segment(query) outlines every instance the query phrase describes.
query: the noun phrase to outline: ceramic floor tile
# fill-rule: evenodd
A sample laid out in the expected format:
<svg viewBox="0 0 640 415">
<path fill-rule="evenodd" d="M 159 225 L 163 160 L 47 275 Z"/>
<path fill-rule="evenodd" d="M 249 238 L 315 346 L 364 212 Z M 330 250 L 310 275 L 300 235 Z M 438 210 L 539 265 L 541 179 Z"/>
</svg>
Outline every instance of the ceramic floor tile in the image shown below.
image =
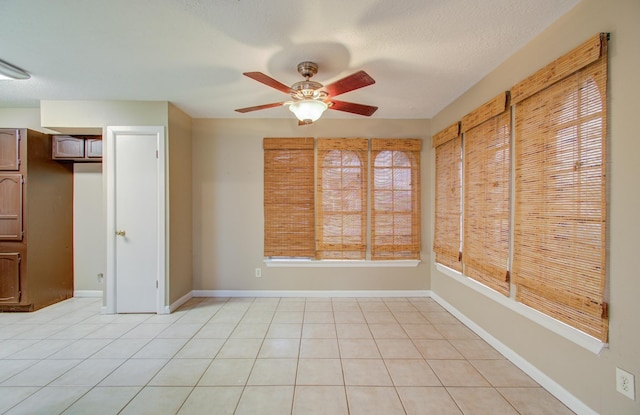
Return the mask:
<svg viewBox="0 0 640 415">
<path fill-rule="evenodd" d="M 340 353 L 338 347 L 338 343 L 337 339 L 302 339 L 300 346 L 300 358 L 340 358 Z"/>
<path fill-rule="evenodd" d="M 348 408 L 346 398 L 346 392 L 344 386 L 296 386 L 295 391 L 292 415 L 323 415 L 327 414 L 336 415 L 348 415 Z"/>
<path fill-rule="evenodd" d="M 41 360 L 22 371 L 4 381 L 1 385 L 4 386 L 45 386 L 81 362 L 81 360 Z"/>
<path fill-rule="evenodd" d="M 504 358 L 500 360 L 470 360 L 469 362 L 495 387 L 538 387 L 539 385 L 521 370 L 512 363 Z"/>
<path fill-rule="evenodd" d="M 8 340 L 0 341 L 0 359 L 11 356 L 13 354 L 21 351 L 40 341 L 35 339 L 10 339 Z M 0 331 L 1 333 L 4 328 L 1 328 Z"/>
<path fill-rule="evenodd" d="M 304 323 L 302 330 L 302 338 L 337 338 L 336 329 L 335 324 L 327 323 Z"/>
<path fill-rule="evenodd" d="M 62 415 L 117 415 L 139 391 L 142 387 L 95 387 L 77 401 L 66 410 Z"/>
<path fill-rule="evenodd" d="M 429 311 L 422 313 L 427 319 L 432 324 L 438 325 L 445 324 L 458 324 L 461 322 L 449 313 L 445 311 Z"/>
<path fill-rule="evenodd" d="M 460 386 L 479 387 L 490 386 L 487 380 L 466 360 L 428 360 L 429 364 L 436 374 L 444 386 Z"/>
<path fill-rule="evenodd" d="M 349 386 L 346 388 L 349 411 L 349 415 L 406 415 L 395 388 L 389 387 L 359 387 Z"/>
<path fill-rule="evenodd" d="M 336 324 L 362 324 L 366 323 L 364 316 L 359 310 L 355 311 L 334 311 L 334 318 Z"/>
<path fill-rule="evenodd" d="M 393 314 L 396 320 L 401 324 L 425 324 L 429 323 L 420 312 L 416 311 L 394 311 Z"/>
<path fill-rule="evenodd" d="M 269 323 L 239 323 L 234 330 L 230 336 L 230 338 L 240 338 L 263 339 L 266 335 L 267 331 L 269 328 Z"/>
<path fill-rule="evenodd" d="M 331 301 L 327 300 L 328 301 L 310 301 L 306 303 L 305 308 L 305 312 L 321 311 L 328 312 L 333 311 L 333 305 Z"/>
<path fill-rule="evenodd" d="M 368 324 L 358 324 L 348 323 L 346 324 L 336 324 L 335 326 L 337 333 L 337 337 L 341 339 L 372 339 L 373 337 L 369 328 Z"/>
<path fill-rule="evenodd" d="M 456 348 L 447 340 L 432 340 L 418 339 L 413 341 L 417 348 L 425 359 L 429 360 L 432 359 L 462 359 L 464 358 Z"/>
<path fill-rule="evenodd" d="M 50 359 L 84 359 L 88 358 L 99 351 L 113 341 L 110 339 L 79 339 L 70 344 L 48 357 Z"/>
<path fill-rule="evenodd" d="M 273 317 L 272 323 L 278 323 L 283 324 L 281 323 L 296 324 L 294 323 L 300 324 L 303 322 L 304 312 L 302 311 L 276 311 Z"/>
<path fill-rule="evenodd" d="M 482 339 L 453 339 L 449 341 L 466 359 L 504 359 L 504 357 Z"/>
<path fill-rule="evenodd" d="M 255 359 L 262 345 L 263 341 L 262 339 L 228 339 L 219 352 L 217 356 L 219 358 L 250 358 Z"/>
<path fill-rule="evenodd" d="M 85 324 L 82 323 L 73 325 L 62 330 L 49 337 L 49 339 L 79 339 L 84 337 L 98 330 L 104 326 L 104 324 Z"/>
<path fill-rule="evenodd" d="M 177 415 L 233 415 L 235 411 L 243 389 L 242 387 L 195 387 L 181 408 Z"/>
<path fill-rule="evenodd" d="M 258 358 L 297 358 L 299 354 L 300 344 L 300 339 L 265 339 L 258 354 Z"/>
<path fill-rule="evenodd" d="M 225 341 L 224 339 L 204 339 L 193 338 L 186 343 L 174 357 L 178 359 L 192 358 L 211 359 L 215 358 Z"/>
<path fill-rule="evenodd" d="M 393 314 L 389 311 L 364 311 L 364 316 L 368 324 L 396 324 L 398 323 L 396 319 Z"/>
<path fill-rule="evenodd" d="M 150 340 L 148 339 L 115 339 L 108 346 L 100 350 L 90 357 L 94 358 L 119 359 L 128 359 L 145 346 Z"/>
<path fill-rule="evenodd" d="M 145 386 L 154 375 L 167 363 L 167 359 L 129 359 L 103 380 L 99 385 L 102 386 Z"/>
<path fill-rule="evenodd" d="M 478 339 L 479 337 L 464 325 L 459 323 L 457 324 L 434 324 L 434 327 L 447 339 Z"/>
<path fill-rule="evenodd" d="M 463 415 L 463 414 L 444 387 L 398 387 L 397 390 L 407 415 Z"/>
<path fill-rule="evenodd" d="M 71 369 L 61 376 L 54 380 L 51 384 L 53 386 L 95 386 L 125 362 L 123 359 L 87 359 Z"/>
<path fill-rule="evenodd" d="M 343 359 L 342 361 L 345 383 L 347 385 L 370 386 L 391 386 L 392 382 L 383 360 L 379 359 Z"/>
<path fill-rule="evenodd" d="M 5 415 L 47 414 L 59 414 L 67 408 L 88 391 L 90 387 L 66 387 L 45 387 L 39 390 L 6 412 Z"/>
<path fill-rule="evenodd" d="M 158 336 L 162 332 L 172 324 L 166 323 L 162 324 L 153 324 L 143 323 L 135 327 L 123 335 L 121 338 L 129 338 L 148 339 L 152 339 Z"/>
<path fill-rule="evenodd" d="M 149 383 L 150 386 L 195 386 L 198 382 L 211 363 L 213 359 L 176 359 L 171 360 L 153 377 Z"/>
<path fill-rule="evenodd" d="M 249 378 L 247 384 L 256 386 L 263 385 L 295 385 L 296 374 L 298 362 L 297 359 L 257 359 L 255 362 Z"/>
<path fill-rule="evenodd" d="M 248 311 L 243 317 L 241 321 L 243 323 L 264 323 L 268 324 L 272 322 L 275 312 L 273 311 L 268 312 L 264 311 Z"/>
<path fill-rule="evenodd" d="M 129 324 L 108 324 L 103 327 L 99 330 L 97 330 L 84 337 L 86 338 L 93 338 L 112 339 L 116 339 L 121 337 L 131 330 L 135 328 L 138 324 L 133 323 Z"/>
<path fill-rule="evenodd" d="M 381 354 L 384 359 L 420 359 L 422 356 L 411 340 L 406 339 L 375 339 Z"/>
<path fill-rule="evenodd" d="M 408 336 L 400 324 L 396 323 L 388 323 L 386 324 L 369 324 L 369 328 L 372 334 L 375 339 L 407 339 Z"/>
<path fill-rule="evenodd" d="M 499 415 L 518 415 L 518 412 L 493 388 L 477 388 L 473 387 L 469 388 L 452 387 L 447 389 L 465 415 L 482 415 L 486 414 Z"/>
<path fill-rule="evenodd" d="M 198 383 L 198 386 L 240 386 L 245 385 L 247 381 L 254 364 L 254 359 L 215 359 L 203 375 Z"/>
<path fill-rule="evenodd" d="M 381 358 L 380 352 L 376 343 L 373 339 L 339 339 L 340 355 L 343 358 Z"/>
<path fill-rule="evenodd" d="M 3 413 L 14 406 L 18 404 L 25 399 L 36 392 L 41 388 L 37 387 L 4 387 L 0 386 L 0 413 Z"/>
<path fill-rule="evenodd" d="M 154 359 L 163 358 L 171 358 L 181 349 L 188 340 L 189 339 L 161 339 L 157 338 L 149 341 L 145 346 L 132 356 L 134 358 L 156 358 Z"/>
<path fill-rule="evenodd" d="M 298 366 L 296 384 L 299 385 L 344 385 L 344 379 L 341 361 L 338 359 L 299 359 Z"/>
<path fill-rule="evenodd" d="M 402 324 L 402 327 L 407 334 L 410 338 L 415 340 L 420 339 L 444 339 L 444 336 L 437 331 L 433 325 L 429 324 Z"/>
<path fill-rule="evenodd" d="M 176 414 L 190 393 L 192 389 L 191 387 L 145 387 L 134 398 L 118 415 L 172 415 Z"/>
<path fill-rule="evenodd" d="M 335 323 L 334 317 L 332 311 L 305 311 L 303 323 L 307 324 L 326 323 Z"/>
<path fill-rule="evenodd" d="M 356 300 L 351 301 L 333 301 L 332 306 L 334 313 L 337 312 L 361 312 L 360 306 Z"/>
<path fill-rule="evenodd" d="M 231 334 L 235 328 L 237 324 L 227 323 L 208 323 L 203 326 L 194 337 L 197 338 L 206 338 L 223 339 L 227 339 Z"/>
<path fill-rule="evenodd" d="M 44 339 L 46 340 L 41 340 L 30 346 L 9 356 L 12 359 L 43 359 L 48 357 L 60 350 L 70 345 L 75 340 L 64 339 L 54 340 Z"/>
<path fill-rule="evenodd" d="M 548 392 L 541 388 L 499 388 L 498 390 L 521 414 L 532 415 L 572 415 L 574 413 Z"/>
<path fill-rule="evenodd" d="M 266 338 L 280 338 L 285 339 L 292 338 L 297 339 L 301 338 L 302 330 L 302 323 L 272 323 L 269 328 L 266 334 Z"/>
<path fill-rule="evenodd" d="M 294 386 L 247 386 L 244 390 L 240 399 L 235 415 L 275 415 L 290 414 L 292 409 Z"/>
<path fill-rule="evenodd" d="M 39 360 L 0 360 L 0 384 L 11 377 L 21 372 L 27 368 L 39 362 Z"/>
<path fill-rule="evenodd" d="M 415 360 L 394 359 L 390 360 L 386 360 L 385 363 L 390 374 L 393 382 L 396 387 L 401 386 L 440 386 L 442 385 L 430 366 L 423 360 Z"/>
</svg>

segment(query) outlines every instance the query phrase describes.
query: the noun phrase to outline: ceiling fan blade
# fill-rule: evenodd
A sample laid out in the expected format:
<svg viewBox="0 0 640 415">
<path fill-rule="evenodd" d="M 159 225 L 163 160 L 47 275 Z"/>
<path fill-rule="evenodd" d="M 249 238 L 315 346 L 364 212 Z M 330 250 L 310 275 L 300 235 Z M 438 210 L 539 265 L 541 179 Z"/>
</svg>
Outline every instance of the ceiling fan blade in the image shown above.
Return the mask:
<svg viewBox="0 0 640 415">
<path fill-rule="evenodd" d="M 375 80 L 365 72 L 361 70 L 355 73 L 330 84 L 323 87 L 323 89 L 332 97 L 376 83 Z"/>
<path fill-rule="evenodd" d="M 347 112 L 361 115 L 366 116 L 371 116 L 379 107 L 348 102 L 335 100 L 331 100 L 332 104 L 329 107 L 329 109 Z"/>
<path fill-rule="evenodd" d="M 285 102 L 276 102 L 278 103 L 273 103 L 261 105 L 250 107 L 238 109 L 234 110 L 241 113 L 245 113 L 249 112 L 254 111 L 271 108 L 281 106 L 285 104 Z"/>
<path fill-rule="evenodd" d="M 259 72 L 244 72 L 243 75 L 276 89 L 287 94 L 294 92 L 289 86 L 285 85 L 263 73 Z"/>
</svg>

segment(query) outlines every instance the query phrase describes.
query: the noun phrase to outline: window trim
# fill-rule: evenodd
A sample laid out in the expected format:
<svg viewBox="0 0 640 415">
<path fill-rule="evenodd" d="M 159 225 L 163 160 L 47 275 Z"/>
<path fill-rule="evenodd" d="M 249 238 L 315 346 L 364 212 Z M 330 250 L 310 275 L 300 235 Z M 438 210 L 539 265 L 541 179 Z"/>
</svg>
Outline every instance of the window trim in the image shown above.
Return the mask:
<svg viewBox="0 0 640 415">
<path fill-rule="evenodd" d="M 355 268 L 359 267 L 368 268 L 392 268 L 417 267 L 423 260 L 328 260 L 324 259 L 320 260 L 308 259 L 280 258 L 265 258 L 264 262 L 267 267 L 279 268 L 292 267 L 306 268 L 321 267 L 336 267 Z"/>
</svg>

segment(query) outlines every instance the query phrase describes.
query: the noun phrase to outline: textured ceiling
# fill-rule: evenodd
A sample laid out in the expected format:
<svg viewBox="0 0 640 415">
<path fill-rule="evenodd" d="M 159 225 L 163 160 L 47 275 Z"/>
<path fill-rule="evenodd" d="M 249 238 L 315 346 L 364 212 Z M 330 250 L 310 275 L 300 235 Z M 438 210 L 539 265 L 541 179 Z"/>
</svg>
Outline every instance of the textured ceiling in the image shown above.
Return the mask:
<svg viewBox="0 0 640 415">
<path fill-rule="evenodd" d="M 578 0 L 325 0 L 308 1 L 272 0 L 0 0 L 0 58 L 31 72 L 32 78 L 25 81 L 0 81 L 0 107 L 38 107 L 40 99 L 100 100 L 109 99 L 170 101 L 193 117 L 232 118 L 287 118 L 292 116 L 286 108 L 279 107 L 245 114 L 235 113 L 236 108 L 287 100 L 288 96 L 244 76 L 242 72 L 261 71 L 287 85 L 302 80 L 295 67 L 303 60 L 318 62 L 320 70 L 313 80 L 327 84 L 361 69 L 369 73 L 376 81 L 374 85 L 341 95 L 341 100 L 379 106 L 373 118 L 430 118 L 576 4 Z M 324 117 L 337 118 L 354 118 L 359 116 L 330 110 Z"/>
</svg>

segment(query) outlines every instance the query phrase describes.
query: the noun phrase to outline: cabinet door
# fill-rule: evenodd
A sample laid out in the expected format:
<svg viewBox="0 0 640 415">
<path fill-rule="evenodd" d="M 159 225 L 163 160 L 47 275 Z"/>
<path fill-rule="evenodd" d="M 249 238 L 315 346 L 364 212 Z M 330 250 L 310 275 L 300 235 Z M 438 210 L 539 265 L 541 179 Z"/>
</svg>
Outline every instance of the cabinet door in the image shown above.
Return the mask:
<svg viewBox="0 0 640 415">
<path fill-rule="evenodd" d="M 102 158 L 102 139 L 94 139 L 88 138 L 85 142 L 85 153 L 87 158 Z"/>
<path fill-rule="evenodd" d="M 19 253 L 0 253 L 0 303 L 18 303 L 20 300 L 20 257 Z"/>
<path fill-rule="evenodd" d="M 84 139 L 68 136 L 52 136 L 52 158 L 57 159 L 63 159 L 84 158 L 85 154 L 85 146 Z"/>
<path fill-rule="evenodd" d="M 22 175 L 18 174 L 0 174 L 0 240 L 22 240 L 23 236 L 22 205 Z"/>
<path fill-rule="evenodd" d="M 0 129 L 0 170 L 9 171 L 15 171 L 19 170 L 19 131 L 15 129 Z"/>
</svg>

